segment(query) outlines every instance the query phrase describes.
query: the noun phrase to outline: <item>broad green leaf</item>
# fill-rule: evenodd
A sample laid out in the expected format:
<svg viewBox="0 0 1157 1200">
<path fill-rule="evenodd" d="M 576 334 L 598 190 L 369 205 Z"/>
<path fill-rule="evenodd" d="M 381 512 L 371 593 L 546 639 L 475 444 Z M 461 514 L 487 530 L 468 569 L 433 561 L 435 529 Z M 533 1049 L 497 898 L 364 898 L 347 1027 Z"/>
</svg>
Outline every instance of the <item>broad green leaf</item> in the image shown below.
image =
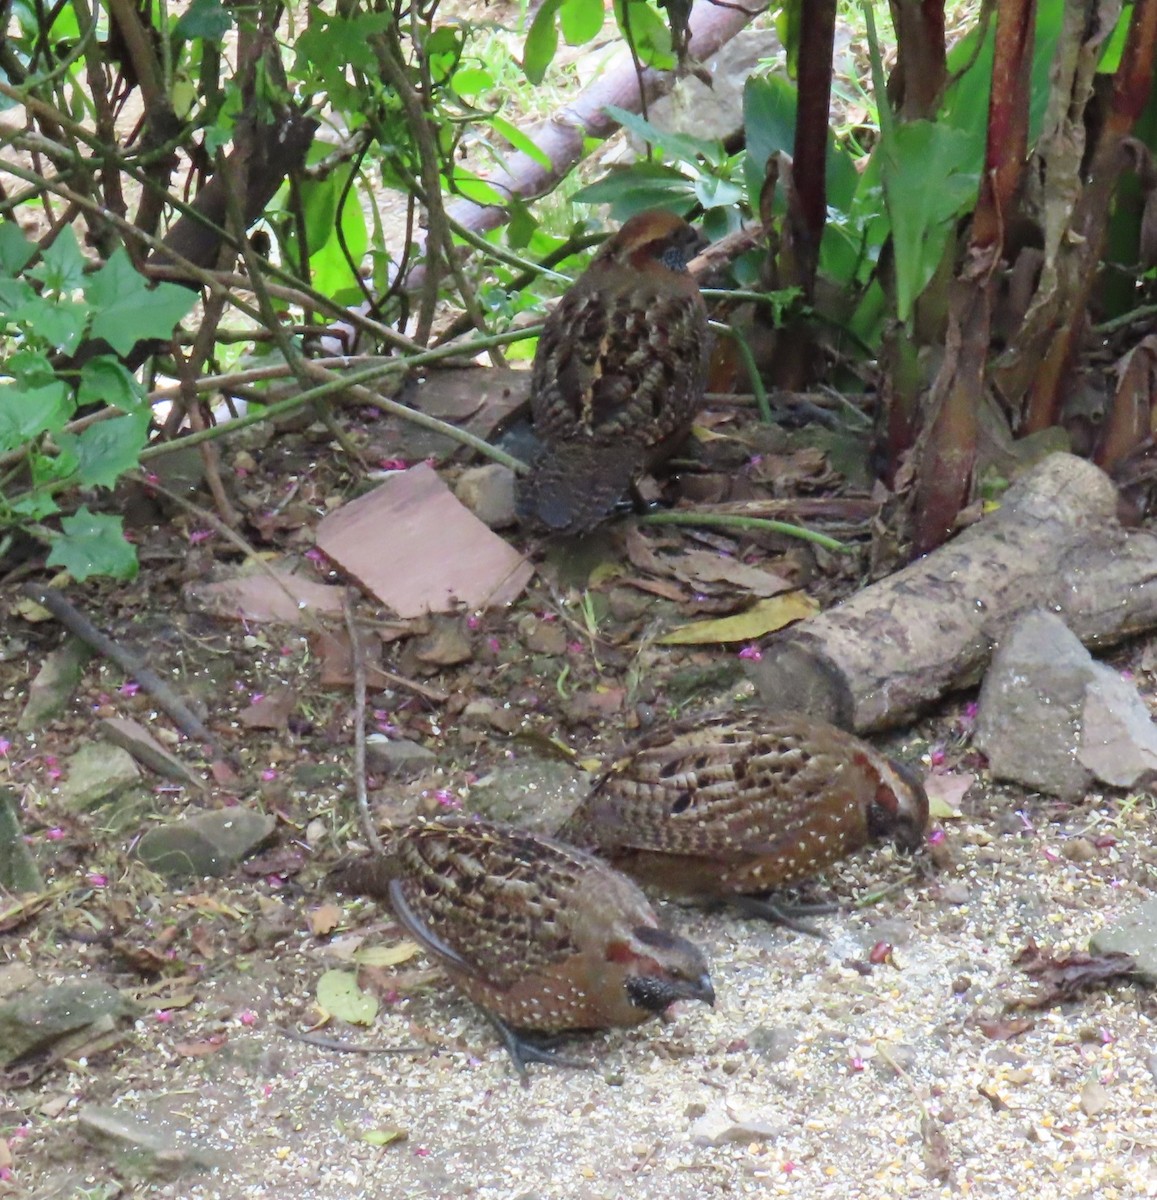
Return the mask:
<svg viewBox="0 0 1157 1200">
<path fill-rule="evenodd" d="M 378 1008 L 378 999 L 358 989 L 356 973 L 334 969 L 324 972 L 318 980 L 317 991 L 317 1003 L 327 1012 L 353 1024 L 369 1025 L 374 1021 Z"/>
<path fill-rule="evenodd" d="M 218 0 L 194 0 L 177 22 L 174 31 L 177 37 L 187 39 L 201 39 L 219 42 L 233 26 L 234 20 L 232 11 Z"/>
<path fill-rule="evenodd" d="M 536 85 L 541 83 L 558 47 L 557 12 L 563 0 L 545 0 L 535 16 L 528 31 L 523 50 L 523 70 L 528 80 Z"/>
<path fill-rule="evenodd" d="M 36 290 L 23 279 L 14 279 L 0 278 L 0 316 L 4 316 L 12 313 L 30 302 L 37 297 Z"/>
<path fill-rule="evenodd" d="M 923 119 L 896 125 L 890 138 L 881 145 L 881 168 L 894 248 L 897 316 L 902 323 L 908 320 L 917 297 L 929 282 L 943 254 L 948 239 L 954 236 L 954 218 L 976 202 L 978 175 L 961 170 L 969 159 L 969 138 L 961 132 Z"/>
<path fill-rule="evenodd" d="M 450 82 L 452 90 L 459 96 L 469 99 L 491 90 L 495 87 L 495 81 L 493 75 L 486 69 L 479 67 L 465 67 L 455 72 Z"/>
<path fill-rule="evenodd" d="M 99 486 L 112 487 L 121 475 L 139 465 L 140 452 L 146 444 L 150 413 L 145 410 L 136 413 L 96 422 L 77 435 L 62 432 L 56 436 L 62 450 L 75 456 L 77 484 L 86 487 Z"/>
<path fill-rule="evenodd" d="M 750 641 L 820 611 L 817 602 L 802 591 L 795 591 L 759 601 L 744 612 L 724 618 L 696 622 L 674 629 L 658 639 L 659 644 L 687 645 L 731 643 Z"/>
<path fill-rule="evenodd" d="M 0 275 L 15 276 L 23 269 L 36 253 L 36 247 L 25 238 L 17 222 L 10 220 L 0 221 Z"/>
<path fill-rule="evenodd" d="M 525 154 L 541 166 L 549 170 L 552 166 L 550 158 L 534 141 L 509 121 L 495 114 L 490 120 L 491 126 L 517 150 Z"/>
<path fill-rule="evenodd" d="M 727 158 L 721 141 L 696 138 L 690 135 L 667 132 L 659 129 L 638 114 L 614 105 L 607 105 L 605 111 L 625 129 L 646 142 L 661 150 L 665 156 L 689 163 L 697 163 L 701 160 L 716 166 Z"/>
<path fill-rule="evenodd" d="M 13 385 L 0 385 L 0 454 L 22 447 L 27 442 L 46 432 L 57 433 L 73 415 L 74 407 L 68 387 L 63 381 L 56 380 L 44 386 L 29 388 Z"/>
<path fill-rule="evenodd" d="M 96 574 L 122 580 L 132 579 L 136 575 L 138 566 L 135 548 L 124 538 L 122 517 L 109 514 L 94 514 L 83 506 L 73 515 L 61 519 L 63 535 L 54 539 L 46 561 L 48 565 L 65 568 L 79 583 Z"/>
<path fill-rule="evenodd" d="M 654 207 L 662 207 L 684 216 L 695 206 L 694 183 L 674 168 L 652 163 L 639 163 L 631 166 L 614 170 L 602 179 L 577 192 L 572 198 L 575 203 L 611 205 L 611 214 L 615 219 L 624 220 L 638 212 Z"/>
<path fill-rule="evenodd" d="M 505 205 L 506 198 L 490 183 L 464 168 L 456 165 L 452 181 L 446 181 L 447 189 L 479 204 L 486 205 Z"/>
<path fill-rule="evenodd" d="M 87 280 L 84 292 L 96 311 L 91 328 L 92 337 L 104 339 L 119 354 L 126 355 L 138 341 L 153 338 L 165 340 L 171 337 L 174 327 L 194 307 L 197 297 L 193 291 L 164 281 L 151 289 L 133 267 L 125 249 L 117 247 L 104 266 Z"/>
<path fill-rule="evenodd" d="M 28 270 L 27 274 L 43 283 L 47 289 L 60 292 L 68 292 L 82 285 L 84 277 L 85 260 L 71 226 L 65 226 L 50 246 L 43 252 L 40 262 Z"/>
<path fill-rule="evenodd" d="M 634 45 L 637 55 L 644 65 L 660 70 L 674 69 L 677 64 L 671 49 L 672 45 L 670 30 L 664 18 L 653 6 L 641 0 L 615 0 L 615 16 L 625 39 Z"/>
<path fill-rule="evenodd" d="M 563 0 L 559 8 L 559 18 L 563 35 L 567 43 L 572 46 L 582 45 L 594 39 L 601 31 L 605 18 L 605 10 L 603 0 Z"/>
<path fill-rule="evenodd" d="M 145 392 L 140 384 L 121 362 L 111 356 L 102 355 L 89 360 L 82 366 L 77 394 L 77 405 L 81 407 L 92 404 L 116 407 L 127 413 L 136 410 L 145 402 Z"/>
<path fill-rule="evenodd" d="M 708 210 L 720 207 L 736 208 L 743 197 L 743 188 L 729 181 L 708 175 L 694 181 L 694 193 L 700 204 Z"/>
<path fill-rule="evenodd" d="M 26 347 L 7 357 L 3 365 L 4 374 L 9 375 L 23 388 L 36 388 L 48 386 L 56 382 L 57 376 L 54 367 L 45 353 Z"/>
<path fill-rule="evenodd" d="M 51 299 L 35 295 L 11 314 L 12 320 L 23 323 L 31 335 L 55 349 L 70 354 L 79 344 L 90 315 L 90 308 L 87 304 L 66 298 Z"/>
</svg>

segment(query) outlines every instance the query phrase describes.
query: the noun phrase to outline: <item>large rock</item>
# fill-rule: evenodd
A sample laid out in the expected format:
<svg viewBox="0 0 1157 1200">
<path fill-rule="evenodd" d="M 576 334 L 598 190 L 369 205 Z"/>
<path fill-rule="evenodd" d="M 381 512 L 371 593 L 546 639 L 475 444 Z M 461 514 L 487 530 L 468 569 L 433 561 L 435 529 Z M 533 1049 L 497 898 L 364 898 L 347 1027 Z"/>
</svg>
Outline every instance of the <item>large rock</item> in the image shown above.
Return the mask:
<svg viewBox="0 0 1157 1200">
<path fill-rule="evenodd" d="M 114 1020 L 135 1014 L 135 1006 L 114 987 L 99 981 L 82 980 L 20 993 L 0 1006 L 0 1066 L 7 1067 L 24 1056 L 50 1047 L 62 1038 L 87 1028 L 106 1018 Z"/>
<path fill-rule="evenodd" d="M 67 760 L 68 775 L 61 787 L 61 797 L 65 804 L 73 810 L 84 811 L 94 808 L 114 798 L 121 792 L 140 781 L 140 771 L 132 756 L 122 748 L 102 741 L 85 744 Z"/>
<path fill-rule="evenodd" d="M 981 689 L 974 742 L 987 755 L 993 776 L 1072 800 L 1081 798 L 1097 782 L 1117 787 L 1136 787 L 1157 775 L 1157 729 L 1136 689 L 1111 668 L 1096 662 L 1068 627 L 1053 613 L 1036 609 L 1019 619 L 995 653 Z"/>
<path fill-rule="evenodd" d="M 199 813 L 150 830 L 138 843 L 137 856 L 150 868 L 166 875 L 200 877 L 222 875 L 264 841 L 274 830 L 275 818 L 237 807 Z"/>
</svg>

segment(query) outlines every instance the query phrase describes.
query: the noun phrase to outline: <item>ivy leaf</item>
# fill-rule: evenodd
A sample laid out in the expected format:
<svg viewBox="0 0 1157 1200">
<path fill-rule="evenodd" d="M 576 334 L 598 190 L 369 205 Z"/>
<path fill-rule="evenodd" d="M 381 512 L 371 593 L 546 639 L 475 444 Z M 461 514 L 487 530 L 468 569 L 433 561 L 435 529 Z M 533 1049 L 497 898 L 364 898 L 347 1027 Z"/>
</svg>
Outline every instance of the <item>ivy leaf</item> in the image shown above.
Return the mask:
<svg viewBox="0 0 1157 1200">
<path fill-rule="evenodd" d="M 220 41 L 233 26 L 233 13 L 218 0 L 195 0 L 180 18 L 175 27 L 176 37 L 187 39 L 200 39 L 210 41 Z"/>
<path fill-rule="evenodd" d="M 318 980 L 317 989 L 317 1003 L 327 1012 L 351 1023 L 365 1025 L 371 1025 L 378 1010 L 378 1002 L 375 997 L 360 990 L 355 973 L 335 969 L 324 972 Z"/>
<path fill-rule="evenodd" d="M 0 453 L 16 449 L 43 433 L 59 431 L 72 416 L 74 409 L 69 390 L 63 381 L 57 380 L 44 386 L 31 388 L 14 385 L 0 386 Z"/>
<path fill-rule="evenodd" d="M 48 299 L 34 295 L 22 306 L 11 313 L 12 320 L 24 323 L 31 333 L 54 348 L 65 353 L 71 353 L 80 342 L 91 311 L 87 304 L 65 298 Z"/>
<path fill-rule="evenodd" d="M 44 251 L 40 263 L 26 272 L 29 276 L 41 281 L 48 289 L 60 292 L 69 292 L 80 286 L 84 279 L 85 260 L 71 226 L 65 226 L 52 244 Z M 119 253 L 125 253 L 122 248 Z"/>
<path fill-rule="evenodd" d="M 25 238 L 16 221 L 0 221 L 0 273 L 11 277 L 19 274 L 36 253 L 36 247 Z"/>
<path fill-rule="evenodd" d="M 79 583 L 94 575 L 101 575 L 128 581 L 136 576 L 138 566 L 135 548 L 124 538 L 122 517 L 109 514 L 94 514 L 83 505 L 76 514 L 61 519 L 62 535 L 54 540 L 46 561 L 48 565 L 65 568 Z"/>
<path fill-rule="evenodd" d="M 190 312 L 196 302 L 196 295 L 188 289 L 164 281 L 151 289 L 133 267 L 125 249 L 118 247 L 103 267 L 89 278 L 84 289 L 86 297 L 96 311 L 91 331 L 93 337 L 104 339 L 118 354 L 127 355 L 138 341 L 153 338 L 168 339 L 177 323 Z"/>
<path fill-rule="evenodd" d="M 121 362 L 111 356 L 102 355 L 89 360 L 82 366 L 77 394 L 77 406 L 82 407 L 92 404 L 115 407 L 125 412 L 136 411 L 145 402 L 145 393 L 140 384 Z"/>
<path fill-rule="evenodd" d="M 77 435 L 62 433 L 56 436 L 62 450 L 76 457 L 76 483 L 85 487 L 97 486 L 112 487 L 122 474 L 138 466 L 140 453 L 146 442 L 150 416 L 147 410 L 95 423 Z"/>
</svg>

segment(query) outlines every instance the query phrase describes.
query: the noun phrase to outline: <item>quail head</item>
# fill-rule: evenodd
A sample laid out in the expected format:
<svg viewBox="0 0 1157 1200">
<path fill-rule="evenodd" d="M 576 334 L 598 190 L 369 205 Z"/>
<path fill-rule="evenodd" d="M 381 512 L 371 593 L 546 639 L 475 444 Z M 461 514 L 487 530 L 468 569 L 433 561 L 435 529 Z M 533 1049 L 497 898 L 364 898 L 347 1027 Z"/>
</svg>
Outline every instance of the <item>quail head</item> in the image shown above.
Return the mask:
<svg viewBox="0 0 1157 1200">
<path fill-rule="evenodd" d="M 747 898 L 800 882 L 872 841 L 887 838 L 910 851 L 922 844 L 929 809 L 924 789 L 909 769 L 883 756 L 867 743 L 829 724 L 798 716 L 749 711 L 675 724 L 640 741 L 602 775 L 557 836 L 598 853 L 632 877 L 673 893 L 705 898 L 735 898 L 743 910 L 783 921 L 789 910 L 772 902 Z"/>
<path fill-rule="evenodd" d="M 678 447 L 702 403 L 711 345 L 704 298 L 685 267 L 703 242 L 684 220 L 659 209 L 632 216 L 602 247 L 547 320 L 535 354 L 530 391 L 533 422 L 540 449 L 516 487 L 517 512 L 525 524 L 551 534 L 580 534 L 603 522 L 639 476 Z"/>
<path fill-rule="evenodd" d="M 649 902 L 636 885 L 598 859 L 553 839 L 499 825 L 459 817 L 424 821 L 405 828 L 384 854 L 351 861 L 336 872 L 337 887 L 387 900 L 403 928 L 438 961 L 454 984 L 486 1012 L 525 1082 L 525 1062 L 538 1061 L 578 1067 L 525 1039 L 516 1030 L 554 1033 L 566 1030 L 635 1025 L 662 1011 L 679 999 L 697 999 L 713 1005 L 714 996 L 706 962 L 699 948 L 661 927 Z"/>
</svg>

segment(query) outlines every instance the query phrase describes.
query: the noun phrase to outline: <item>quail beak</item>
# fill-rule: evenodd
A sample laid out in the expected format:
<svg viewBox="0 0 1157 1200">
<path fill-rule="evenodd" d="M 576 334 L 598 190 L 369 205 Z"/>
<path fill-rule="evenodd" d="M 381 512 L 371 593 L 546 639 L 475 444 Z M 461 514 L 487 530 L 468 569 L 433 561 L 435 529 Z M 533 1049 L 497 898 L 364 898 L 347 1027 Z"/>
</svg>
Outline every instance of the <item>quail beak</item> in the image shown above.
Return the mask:
<svg viewBox="0 0 1157 1200">
<path fill-rule="evenodd" d="M 704 973 L 695 983 L 688 985 L 688 998 L 701 1001 L 711 1007 L 715 1004 L 715 993 L 710 976 Z"/>
</svg>

